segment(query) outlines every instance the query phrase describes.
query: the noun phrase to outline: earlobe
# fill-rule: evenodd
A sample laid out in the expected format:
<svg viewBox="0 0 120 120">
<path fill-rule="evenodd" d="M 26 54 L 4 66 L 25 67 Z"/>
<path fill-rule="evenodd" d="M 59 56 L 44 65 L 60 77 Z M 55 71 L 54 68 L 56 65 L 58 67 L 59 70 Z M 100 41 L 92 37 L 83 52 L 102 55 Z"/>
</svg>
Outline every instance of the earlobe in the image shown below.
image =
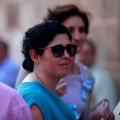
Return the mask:
<svg viewBox="0 0 120 120">
<path fill-rule="evenodd" d="M 31 49 L 30 52 L 31 60 L 32 58 L 33 62 L 38 63 L 38 55 L 34 49 Z"/>
</svg>

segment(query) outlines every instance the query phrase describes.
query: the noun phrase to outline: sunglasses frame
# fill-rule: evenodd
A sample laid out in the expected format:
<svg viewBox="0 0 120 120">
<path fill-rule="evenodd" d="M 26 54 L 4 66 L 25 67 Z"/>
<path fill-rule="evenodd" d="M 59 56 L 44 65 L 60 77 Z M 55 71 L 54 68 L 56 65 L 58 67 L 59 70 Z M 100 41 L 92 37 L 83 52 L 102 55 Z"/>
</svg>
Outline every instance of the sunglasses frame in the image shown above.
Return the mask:
<svg viewBox="0 0 120 120">
<path fill-rule="evenodd" d="M 57 58 L 61 57 L 64 54 L 64 52 L 66 50 L 70 57 L 73 57 L 76 54 L 77 51 L 77 45 L 74 45 L 74 44 L 68 44 L 64 47 L 62 44 L 59 44 L 51 47 L 53 47 L 39 48 L 39 51 L 40 49 L 49 49 L 50 48 L 52 49 L 52 53 Z M 61 53 L 58 53 L 56 52 L 56 49 L 61 49 Z M 72 52 L 72 48 L 74 51 Z M 56 55 L 55 53 L 57 53 Z M 72 47 L 70 48 L 70 47 Z M 60 48 L 61 47 L 61 48 Z M 70 50 L 71 50 L 71 51 Z M 60 52 L 60 51 L 59 51 Z M 72 52 L 72 53 L 71 52 Z"/>
</svg>

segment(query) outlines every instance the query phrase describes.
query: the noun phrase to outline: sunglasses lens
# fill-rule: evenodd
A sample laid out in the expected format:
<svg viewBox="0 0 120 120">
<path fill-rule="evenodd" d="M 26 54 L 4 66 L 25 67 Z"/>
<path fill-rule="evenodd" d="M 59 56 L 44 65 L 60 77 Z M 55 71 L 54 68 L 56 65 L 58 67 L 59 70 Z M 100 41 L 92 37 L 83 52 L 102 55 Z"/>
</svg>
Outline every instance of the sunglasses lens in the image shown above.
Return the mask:
<svg viewBox="0 0 120 120">
<path fill-rule="evenodd" d="M 76 53 L 77 49 L 77 45 L 72 45 L 68 44 L 66 47 L 66 49 L 70 57 L 73 57 Z"/>
<path fill-rule="evenodd" d="M 64 47 L 61 45 L 58 45 L 51 47 L 52 48 L 52 52 L 55 57 L 57 58 L 62 56 L 64 52 Z"/>
<path fill-rule="evenodd" d="M 61 46 L 63 45 L 57 45 L 50 48 L 52 48 L 52 52 L 55 57 L 57 58 L 61 57 L 64 53 L 64 49 L 66 48 L 67 52 L 71 58 L 72 57 L 76 54 L 77 49 L 77 45 L 68 44 L 66 47 Z"/>
</svg>

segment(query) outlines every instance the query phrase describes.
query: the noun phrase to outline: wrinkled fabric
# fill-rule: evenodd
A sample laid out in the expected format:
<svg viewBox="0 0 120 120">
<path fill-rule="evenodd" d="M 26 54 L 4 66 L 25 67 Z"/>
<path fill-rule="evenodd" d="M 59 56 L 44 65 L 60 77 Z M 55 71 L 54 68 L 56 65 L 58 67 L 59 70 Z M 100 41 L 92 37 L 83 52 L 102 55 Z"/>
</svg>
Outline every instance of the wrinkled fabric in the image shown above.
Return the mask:
<svg viewBox="0 0 120 120">
<path fill-rule="evenodd" d="M 2 83 L 0 83 L 0 120 L 32 120 L 32 117 L 31 112 L 29 107 L 20 95 L 13 89 Z"/>
<path fill-rule="evenodd" d="M 81 95 L 83 100 L 88 101 L 88 96 L 87 92 L 92 90 L 94 83 L 94 78 L 87 78 L 87 79 L 82 81 L 81 85 L 82 85 Z"/>
</svg>

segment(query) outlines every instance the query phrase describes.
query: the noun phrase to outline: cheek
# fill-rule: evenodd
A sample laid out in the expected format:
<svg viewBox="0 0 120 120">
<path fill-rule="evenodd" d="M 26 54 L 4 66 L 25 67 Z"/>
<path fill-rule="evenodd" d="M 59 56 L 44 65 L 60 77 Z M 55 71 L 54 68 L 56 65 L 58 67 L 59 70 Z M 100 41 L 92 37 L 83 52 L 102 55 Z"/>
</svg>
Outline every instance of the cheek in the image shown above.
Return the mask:
<svg viewBox="0 0 120 120">
<path fill-rule="evenodd" d="M 75 58 L 75 55 L 74 57 L 70 57 L 71 64 L 72 64 Z"/>
<path fill-rule="evenodd" d="M 75 57 L 77 53 L 76 52 L 75 56 L 70 58 L 71 63 L 70 68 L 70 70 L 74 62 L 75 58 Z"/>
<path fill-rule="evenodd" d="M 86 39 L 87 35 L 86 37 L 86 33 L 82 33 L 79 37 L 74 37 L 76 36 L 72 35 L 72 42 L 73 44 L 77 43 L 81 44 L 79 43 L 84 43 Z"/>
<path fill-rule="evenodd" d="M 47 65 L 50 66 L 54 67 L 58 64 L 59 60 L 53 57 L 49 57 L 47 60 L 47 62 L 48 60 Z"/>
<path fill-rule="evenodd" d="M 48 69 L 51 68 L 52 65 L 54 67 L 57 61 L 52 54 L 50 54 L 44 53 L 42 57 L 41 56 L 41 61 L 40 62 L 44 67 Z M 45 54 L 46 54 L 46 55 L 45 56 Z"/>
<path fill-rule="evenodd" d="M 85 33 L 81 35 L 80 42 L 84 43 L 86 39 L 86 34 Z"/>
<path fill-rule="evenodd" d="M 42 64 L 44 71 L 46 71 L 47 74 L 53 74 L 55 70 L 56 72 L 58 68 L 58 61 L 54 60 L 52 59 L 54 58 L 50 58 L 46 60 L 43 61 L 45 62 L 42 62 L 43 66 Z"/>
<path fill-rule="evenodd" d="M 83 45 L 80 45 L 77 49 L 77 53 L 78 55 L 81 51 L 83 47 Z"/>
</svg>

